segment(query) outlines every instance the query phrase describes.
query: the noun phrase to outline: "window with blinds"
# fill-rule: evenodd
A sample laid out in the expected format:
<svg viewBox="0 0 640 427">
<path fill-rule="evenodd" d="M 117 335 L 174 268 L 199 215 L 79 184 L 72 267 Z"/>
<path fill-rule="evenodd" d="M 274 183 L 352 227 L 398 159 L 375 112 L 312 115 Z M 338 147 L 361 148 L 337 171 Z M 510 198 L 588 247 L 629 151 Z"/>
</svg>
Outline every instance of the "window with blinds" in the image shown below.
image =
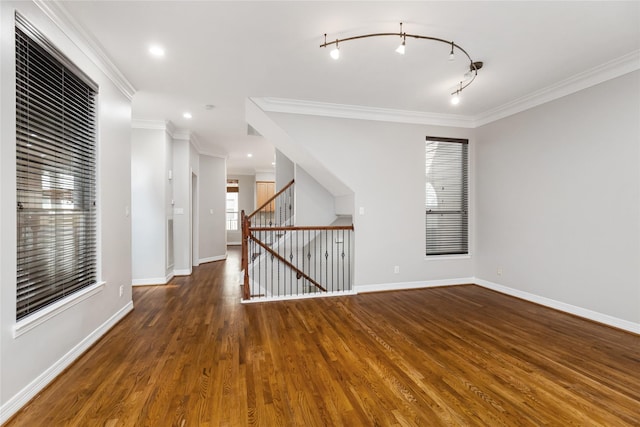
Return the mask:
<svg viewBox="0 0 640 427">
<path fill-rule="evenodd" d="M 459 139 L 426 137 L 426 190 L 425 199 L 426 207 L 425 211 L 426 255 L 445 255 L 468 254 L 468 141 Z"/>
<path fill-rule="evenodd" d="M 96 104 L 97 86 L 80 71 L 28 22 L 16 13 L 16 143 L 17 189 L 17 320 L 21 319 L 97 281 L 96 250 Z"/>
</svg>

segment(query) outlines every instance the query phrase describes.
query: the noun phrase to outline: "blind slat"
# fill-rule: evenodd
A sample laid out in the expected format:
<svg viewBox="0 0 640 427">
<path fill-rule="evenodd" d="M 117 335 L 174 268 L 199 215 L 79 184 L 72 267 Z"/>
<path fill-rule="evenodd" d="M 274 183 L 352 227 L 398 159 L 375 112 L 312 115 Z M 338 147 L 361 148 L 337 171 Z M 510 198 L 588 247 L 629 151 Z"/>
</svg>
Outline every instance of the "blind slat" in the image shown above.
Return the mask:
<svg viewBox="0 0 640 427">
<path fill-rule="evenodd" d="M 428 137 L 425 146 L 426 195 L 425 200 L 425 227 L 426 255 L 443 255 L 468 254 L 468 141 L 443 138 L 434 138 Z"/>
<path fill-rule="evenodd" d="M 77 69 L 28 23 L 16 14 L 16 134 L 17 222 L 18 226 L 17 247 L 17 295 L 16 318 L 20 319 L 87 286 L 94 284 L 97 279 L 95 184 L 96 156 L 96 85 L 83 76 L 76 75 Z"/>
</svg>

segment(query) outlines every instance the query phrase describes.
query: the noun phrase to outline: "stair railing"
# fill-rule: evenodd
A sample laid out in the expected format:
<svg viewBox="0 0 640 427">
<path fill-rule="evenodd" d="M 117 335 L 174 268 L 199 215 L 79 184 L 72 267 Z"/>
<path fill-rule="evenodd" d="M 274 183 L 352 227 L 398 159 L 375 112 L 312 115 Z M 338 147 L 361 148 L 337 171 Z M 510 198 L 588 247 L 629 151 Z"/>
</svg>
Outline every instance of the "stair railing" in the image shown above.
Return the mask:
<svg viewBox="0 0 640 427">
<path fill-rule="evenodd" d="M 241 212 L 242 238 L 243 299 L 248 300 L 258 297 L 262 299 L 279 299 L 284 297 L 328 293 L 350 292 L 352 288 L 353 225 L 343 226 L 293 226 L 293 180 L 250 215 Z"/>
<path fill-rule="evenodd" d="M 242 250 L 241 267 L 244 273 L 243 282 L 243 299 L 248 300 L 251 295 L 249 281 L 249 240 L 251 233 L 250 228 L 254 225 L 260 228 L 265 227 L 282 226 L 293 223 L 294 187 L 295 180 L 292 180 L 249 215 L 245 214 L 244 210 L 241 211 L 242 241 Z M 259 237 L 266 237 L 261 235 L 262 233 L 258 231 Z"/>
<path fill-rule="evenodd" d="M 251 280 L 244 282 L 251 291 L 248 298 L 259 297 L 263 299 L 279 299 L 287 297 L 349 292 L 352 290 L 353 225 L 347 226 L 312 226 L 260 227 L 249 227 L 248 257 Z M 281 236 L 274 245 L 268 245 L 255 236 L 254 232 L 279 235 Z"/>
</svg>

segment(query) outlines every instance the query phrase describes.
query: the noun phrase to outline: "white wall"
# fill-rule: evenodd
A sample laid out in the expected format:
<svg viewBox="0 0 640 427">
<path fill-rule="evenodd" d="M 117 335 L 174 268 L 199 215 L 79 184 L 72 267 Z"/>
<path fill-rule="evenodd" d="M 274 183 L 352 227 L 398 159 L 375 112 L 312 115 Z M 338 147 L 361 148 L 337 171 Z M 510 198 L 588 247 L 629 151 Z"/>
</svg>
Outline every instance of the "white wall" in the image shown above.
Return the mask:
<svg viewBox="0 0 640 427">
<path fill-rule="evenodd" d="M 189 149 L 190 180 L 189 189 L 190 205 L 192 209 L 190 217 L 191 245 L 191 252 L 192 266 L 196 266 L 199 265 L 199 244 L 200 226 L 199 222 L 200 210 L 200 201 L 198 196 L 200 184 L 199 182 L 200 166 L 200 161 L 199 154 L 193 144 L 190 144 Z"/>
<path fill-rule="evenodd" d="M 226 159 L 204 155 L 200 155 L 199 162 L 200 162 L 199 185 L 199 262 L 207 262 L 226 258 L 226 220 L 225 213 L 226 191 Z"/>
<path fill-rule="evenodd" d="M 279 150 L 276 149 L 275 152 L 276 163 L 275 174 L 275 179 L 276 191 L 279 191 L 281 189 L 295 178 L 295 164 L 283 153 Z"/>
<path fill-rule="evenodd" d="M 169 238 L 167 228 L 167 220 L 173 216 L 171 202 L 173 198 L 173 185 L 168 176 L 173 164 L 172 140 L 163 122 L 147 123 L 136 125 L 146 127 L 132 129 L 131 153 L 132 231 L 133 284 L 164 284 L 173 276 L 173 268 L 168 259 Z"/>
<path fill-rule="evenodd" d="M 477 237 L 476 276 L 496 284 L 632 322 L 640 323 L 640 105 L 640 72 L 634 72 L 477 129 Z M 502 268 L 502 275 L 497 275 L 498 268 Z"/>
<path fill-rule="evenodd" d="M 255 180 L 257 181 L 264 182 L 275 182 L 275 172 L 257 172 L 255 176 Z"/>
<path fill-rule="evenodd" d="M 188 138 L 176 138 L 174 134 L 173 145 L 173 180 L 172 178 L 174 205 L 173 209 L 174 229 L 174 270 L 177 275 L 186 275 L 191 274 L 192 269 L 191 258 L 191 198 L 190 187 L 191 179 L 190 156 L 190 143 Z"/>
<path fill-rule="evenodd" d="M 290 138 L 342 183 L 342 187 L 353 190 L 356 209 L 354 220 L 356 245 L 354 278 L 356 286 L 382 284 L 390 284 L 465 279 L 473 276 L 473 263 L 470 257 L 450 259 L 425 260 L 425 136 L 469 138 L 473 157 L 473 130 L 466 129 L 345 119 L 278 113 L 268 113 L 269 118 Z M 393 270 L 396 265 L 401 268 L 397 275 Z M 473 230 L 473 203 L 470 223 Z M 364 209 L 364 215 L 358 215 L 360 206 Z"/>
<path fill-rule="evenodd" d="M 336 218 L 334 200 L 333 196 L 301 167 L 295 166 L 295 226 L 323 226 L 330 225 Z"/>
<path fill-rule="evenodd" d="M 66 33 L 32 2 L 1 1 L 0 9 L 0 197 L 3 202 L 0 207 L 0 424 L 4 421 L 38 392 L 132 308 L 131 293 L 131 272 L 130 171 L 131 99 L 91 60 L 92 56 L 79 49 L 77 42 L 72 42 Z M 16 309 L 16 247 L 15 90 L 15 60 L 14 15 L 16 9 L 55 45 L 99 85 L 98 108 L 98 202 L 99 236 L 98 250 L 99 276 L 106 283 L 83 300 L 71 298 L 76 304 L 66 303 L 66 309 L 43 321 L 21 335 L 14 337 Z M 120 285 L 124 290 L 123 296 L 119 296 Z"/>
</svg>

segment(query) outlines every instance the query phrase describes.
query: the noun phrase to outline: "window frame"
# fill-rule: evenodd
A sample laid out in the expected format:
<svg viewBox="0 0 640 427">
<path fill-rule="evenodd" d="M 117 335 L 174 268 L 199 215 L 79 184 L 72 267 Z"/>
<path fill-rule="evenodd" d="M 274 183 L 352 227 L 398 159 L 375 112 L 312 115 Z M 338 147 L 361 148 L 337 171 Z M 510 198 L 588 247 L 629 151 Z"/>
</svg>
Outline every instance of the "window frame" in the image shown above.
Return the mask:
<svg viewBox="0 0 640 427">
<path fill-rule="evenodd" d="M 425 236 L 424 253 L 425 259 L 434 259 L 469 258 L 471 255 L 471 188 L 470 176 L 471 164 L 471 146 L 468 139 L 464 138 L 457 138 L 426 136 L 425 141 L 425 185 L 423 188 L 425 200 L 424 199 L 425 219 Z M 465 148 L 463 149 L 460 157 L 461 171 L 461 182 L 460 184 L 464 186 L 460 192 L 464 199 L 460 207 L 459 212 L 464 222 L 460 224 L 460 233 L 464 233 L 460 238 L 459 242 L 464 248 L 460 250 L 442 250 L 439 252 L 429 251 L 428 232 L 428 223 L 429 209 L 427 203 L 430 195 L 427 186 L 429 184 L 426 166 L 428 151 L 428 142 L 436 142 L 462 144 Z M 447 212 L 446 214 L 453 214 L 453 212 Z"/>
<path fill-rule="evenodd" d="M 225 197 L 225 231 L 230 232 L 236 232 L 240 230 L 240 219 L 239 196 L 239 179 L 234 179 L 228 178 L 227 183 Z M 229 211 L 228 209 L 229 195 L 231 194 L 235 194 L 235 211 Z M 237 226 L 234 228 L 230 228 L 230 223 L 233 223 Z M 228 214 L 235 214 L 235 218 L 230 218 Z"/>
<path fill-rule="evenodd" d="M 99 87 L 36 28 L 16 11 L 14 24 L 16 105 L 16 196 L 17 205 L 16 220 L 20 225 L 20 204 L 24 202 L 25 182 L 33 181 L 40 174 L 42 195 L 31 200 L 44 203 L 40 208 L 54 218 L 56 225 L 49 228 L 55 232 L 53 248 L 43 250 L 46 260 L 41 263 L 51 270 L 52 258 L 56 258 L 60 251 L 57 241 L 58 234 L 68 231 L 85 233 L 82 238 L 73 237 L 73 242 L 85 252 L 81 257 L 86 263 L 71 263 L 74 277 L 82 276 L 74 285 L 61 285 L 57 273 L 48 273 L 45 278 L 54 278 L 47 286 L 52 287 L 51 291 L 42 293 L 48 300 L 32 305 L 21 301 L 20 292 L 31 291 L 33 284 L 26 285 L 16 282 L 16 323 L 13 336 L 18 336 L 74 305 L 101 291 L 106 283 L 99 281 L 99 215 L 97 207 L 98 193 L 98 101 Z M 20 67 L 34 67 L 53 64 L 54 68 L 43 68 L 47 74 L 59 72 L 64 76 L 64 84 L 75 85 L 80 91 L 69 96 L 69 90 L 65 90 L 63 98 L 57 99 L 58 103 L 81 100 L 84 104 L 60 107 L 68 117 L 74 116 L 70 124 L 62 128 L 40 123 L 33 134 L 24 129 L 30 129 L 32 117 L 18 116 L 31 109 L 26 102 L 35 104 L 43 95 L 32 96 L 29 91 L 19 87 L 22 76 L 18 71 Z M 39 144 L 57 154 L 56 160 L 44 161 L 29 178 L 22 177 L 23 184 L 17 175 L 24 172 L 24 166 L 19 166 L 20 156 L 25 156 L 31 149 L 18 146 L 22 144 L 30 147 L 28 139 L 42 136 L 50 130 L 49 139 Z M 20 248 L 20 229 L 16 238 L 16 274 L 23 264 L 25 248 Z M 57 216 L 73 216 L 73 220 L 80 218 L 84 226 L 78 227 L 76 222 L 69 226 L 59 228 Z M 81 203 L 69 202 L 69 194 L 76 192 L 72 197 L 80 198 Z M 69 137 L 71 133 L 79 129 L 87 135 Z M 18 48 L 20 42 L 22 49 L 27 49 L 29 53 L 23 57 Z M 54 194 L 65 195 L 56 199 L 60 202 L 52 206 Z M 38 81 L 54 86 L 50 79 L 42 78 Z M 80 113 L 70 112 L 77 108 L 87 108 Z M 54 93 L 46 86 L 44 95 Z M 55 113 L 47 114 L 44 119 L 55 117 Z M 73 168 L 73 179 L 66 173 Z M 36 49 L 40 56 L 36 58 Z"/>
</svg>

